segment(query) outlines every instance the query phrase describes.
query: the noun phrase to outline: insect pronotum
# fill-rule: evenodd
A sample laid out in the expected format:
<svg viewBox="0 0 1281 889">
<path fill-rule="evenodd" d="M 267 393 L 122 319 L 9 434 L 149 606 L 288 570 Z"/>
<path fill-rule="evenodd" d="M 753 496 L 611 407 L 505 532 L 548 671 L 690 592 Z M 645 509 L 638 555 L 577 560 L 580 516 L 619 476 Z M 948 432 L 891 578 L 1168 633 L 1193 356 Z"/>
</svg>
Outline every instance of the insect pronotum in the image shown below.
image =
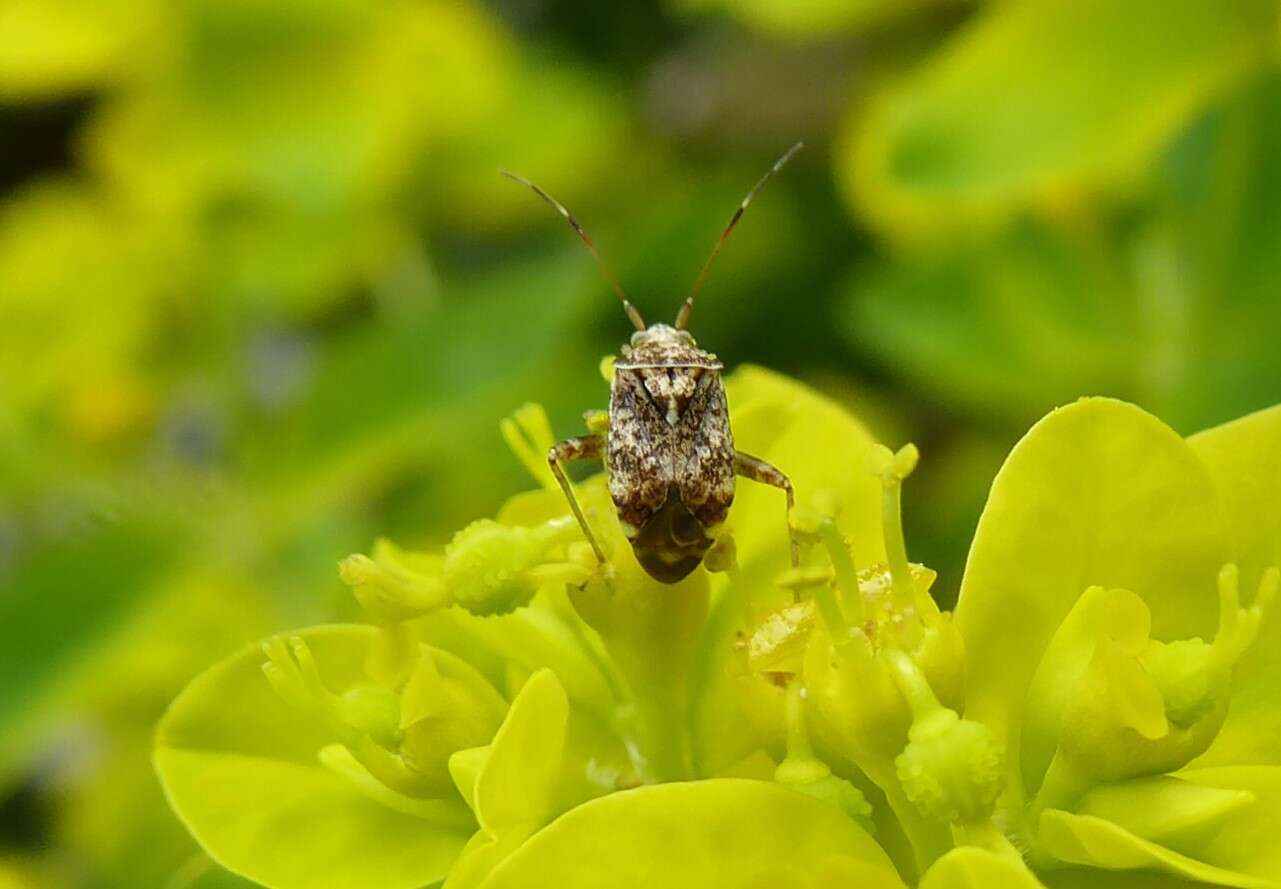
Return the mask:
<svg viewBox="0 0 1281 889">
<path fill-rule="evenodd" d="M 738 205 L 713 248 L 672 325 L 658 323 L 647 326 L 582 226 L 562 204 L 532 182 L 507 171 L 502 174 L 528 187 L 560 213 L 597 262 L 636 330 L 614 365 L 606 434 L 594 433 L 559 441 L 548 453 L 549 464 L 598 560 L 606 559 L 562 466 L 573 460 L 604 460 L 610 491 L 622 528 L 641 566 L 656 581 L 676 583 L 698 568 L 731 507 L 738 475 L 785 491 L 792 562 L 797 563 L 797 545 L 790 521 L 795 492 L 783 471 L 734 447 L 719 358 L 700 348 L 686 329 L 695 300 L 716 257 L 758 191 L 804 146 L 798 142 L 779 158 Z"/>
</svg>

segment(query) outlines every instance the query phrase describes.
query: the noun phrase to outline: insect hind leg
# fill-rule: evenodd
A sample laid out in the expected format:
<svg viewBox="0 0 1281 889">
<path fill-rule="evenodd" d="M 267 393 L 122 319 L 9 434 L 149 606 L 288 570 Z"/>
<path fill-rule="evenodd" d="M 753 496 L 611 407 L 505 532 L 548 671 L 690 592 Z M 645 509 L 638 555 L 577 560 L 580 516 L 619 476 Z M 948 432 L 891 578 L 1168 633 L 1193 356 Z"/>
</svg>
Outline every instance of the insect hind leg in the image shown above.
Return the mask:
<svg viewBox="0 0 1281 889">
<path fill-rule="evenodd" d="M 792 484 L 788 476 L 768 462 L 738 450 L 735 455 L 735 470 L 737 475 L 759 483 L 782 489 L 786 494 L 787 521 L 790 549 L 791 564 L 794 568 L 799 565 L 799 543 L 791 521 L 792 515 L 795 505 L 795 496 Z"/>
<path fill-rule="evenodd" d="M 598 434 L 569 438 L 555 444 L 548 452 L 548 461 L 550 468 L 567 500 L 574 516 L 600 564 L 604 564 L 607 560 L 592 530 L 578 501 L 570 481 L 564 471 L 562 463 L 579 460 L 600 459 L 603 454 L 604 444 L 602 436 Z"/>
</svg>

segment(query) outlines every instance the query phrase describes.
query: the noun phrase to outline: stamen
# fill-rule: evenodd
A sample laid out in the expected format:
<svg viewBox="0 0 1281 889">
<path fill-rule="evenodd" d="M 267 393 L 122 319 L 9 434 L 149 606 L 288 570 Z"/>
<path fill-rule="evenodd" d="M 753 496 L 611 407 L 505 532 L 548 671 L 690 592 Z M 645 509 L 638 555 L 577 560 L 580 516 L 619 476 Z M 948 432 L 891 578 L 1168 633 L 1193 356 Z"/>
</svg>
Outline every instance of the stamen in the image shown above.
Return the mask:
<svg viewBox="0 0 1281 889">
<path fill-rule="evenodd" d="M 880 656 L 889 669 L 891 677 L 911 710 L 914 722 L 918 722 L 935 715 L 943 709 L 928 681 L 918 667 L 906 653 L 896 648 L 881 649 Z"/>
<path fill-rule="evenodd" d="M 866 610 L 858 579 L 857 572 L 848 542 L 832 519 L 826 518 L 820 523 L 819 530 L 833 566 L 838 587 L 842 593 L 844 609 L 840 609 L 843 619 L 846 612 L 851 613 L 853 623 L 860 627 L 866 619 Z M 828 628 L 835 632 L 835 627 Z"/>
<path fill-rule="evenodd" d="M 888 564 L 897 609 L 904 614 L 913 609 L 921 616 L 931 612 L 928 606 L 922 607 L 916 586 L 913 582 L 907 555 L 901 515 L 901 483 L 912 473 L 919 459 L 919 453 L 914 445 L 909 443 L 896 453 L 881 445 L 875 445 L 872 454 L 873 471 L 882 481 L 882 528 Z"/>
<path fill-rule="evenodd" d="M 832 587 L 834 574 L 831 568 L 816 566 L 809 566 L 790 569 L 778 578 L 776 582 L 778 586 L 798 592 L 802 590 L 810 590 L 812 603 L 816 605 L 833 643 L 839 649 L 852 639 L 848 623 Z"/>
</svg>

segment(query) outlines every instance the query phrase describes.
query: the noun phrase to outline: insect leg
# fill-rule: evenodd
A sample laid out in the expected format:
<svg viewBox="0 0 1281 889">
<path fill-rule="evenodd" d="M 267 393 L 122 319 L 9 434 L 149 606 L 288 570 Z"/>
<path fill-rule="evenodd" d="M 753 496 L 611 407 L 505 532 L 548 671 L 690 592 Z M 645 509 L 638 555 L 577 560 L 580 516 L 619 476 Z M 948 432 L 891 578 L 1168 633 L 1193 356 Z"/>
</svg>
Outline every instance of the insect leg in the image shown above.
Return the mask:
<svg viewBox="0 0 1281 889">
<path fill-rule="evenodd" d="M 766 461 L 737 450 L 735 457 L 735 470 L 737 475 L 759 483 L 765 484 L 784 490 L 786 495 L 787 513 L 787 523 L 791 553 L 791 562 L 794 567 L 799 565 L 799 548 L 797 539 L 791 524 L 791 515 L 796 502 L 791 480 L 781 471 Z"/>
<path fill-rule="evenodd" d="M 561 463 L 575 460 L 599 459 L 603 453 L 603 438 L 597 434 L 587 436 L 570 438 L 557 443 L 548 451 L 548 463 L 570 506 L 571 510 L 598 560 L 602 564 L 606 563 L 606 559 L 587 521 Z"/>
</svg>

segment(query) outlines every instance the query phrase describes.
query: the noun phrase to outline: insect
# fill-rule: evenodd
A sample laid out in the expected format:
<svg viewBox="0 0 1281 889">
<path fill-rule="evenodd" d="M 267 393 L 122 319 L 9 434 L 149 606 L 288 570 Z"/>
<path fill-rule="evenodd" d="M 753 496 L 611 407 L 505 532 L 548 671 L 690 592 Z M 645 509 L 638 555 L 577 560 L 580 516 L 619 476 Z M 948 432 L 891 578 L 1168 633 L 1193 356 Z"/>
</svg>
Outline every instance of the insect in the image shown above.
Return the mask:
<svg viewBox="0 0 1281 889">
<path fill-rule="evenodd" d="M 721 373 L 723 366 L 715 354 L 701 349 L 686 329 L 695 300 L 716 257 L 756 194 L 804 145 L 798 142 L 777 160 L 740 203 L 713 248 L 672 325 L 658 323 L 647 326 L 581 225 L 562 204 L 532 182 L 504 170 L 504 175 L 528 187 L 560 213 L 597 262 L 636 330 L 615 364 L 606 431 L 566 439 L 551 447 L 547 459 L 576 519 L 601 564 L 606 559 L 565 473 L 563 463 L 582 460 L 604 460 L 609 490 L 622 527 L 640 565 L 655 580 L 670 584 L 682 580 L 700 565 L 734 501 L 736 478 L 741 476 L 785 491 L 792 563 L 798 562 L 797 541 L 789 523 L 795 497 L 790 479 L 774 465 L 735 449 Z"/>
</svg>

